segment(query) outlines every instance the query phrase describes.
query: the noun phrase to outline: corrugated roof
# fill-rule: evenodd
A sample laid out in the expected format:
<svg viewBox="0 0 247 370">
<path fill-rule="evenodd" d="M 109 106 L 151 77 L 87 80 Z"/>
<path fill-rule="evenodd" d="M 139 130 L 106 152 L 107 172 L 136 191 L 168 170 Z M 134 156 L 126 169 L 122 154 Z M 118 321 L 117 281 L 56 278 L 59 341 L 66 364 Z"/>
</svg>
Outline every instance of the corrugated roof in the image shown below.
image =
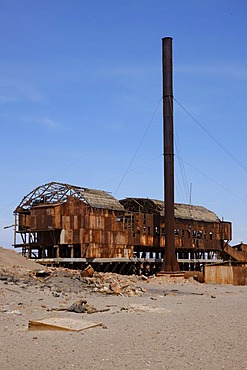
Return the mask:
<svg viewBox="0 0 247 370">
<path fill-rule="evenodd" d="M 202 206 L 195 205 L 181 204 L 177 203 L 174 205 L 175 217 L 175 218 L 190 219 L 197 220 L 195 221 L 216 222 L 220 222 L 220 220 L 215 213 Z"/>
<path fill-rule="evenodd" d="M 192 220 L 210 222 L 220 222 L 220 221 L 216 214 L 204 207 L 196 205 L 192 205 L 177 203 L 174 204 L 174 210 L 175 218 L 178 218 Z M 124 206 L 130 207 L 130 211 L 134 211 L 134 207 L 137 211 L 149 213 L 153 213 L 151 212 L 158 213 L 164 216 L 164 202 L 160 200 L 151 199 L 147 198 L 127 198 L 120 201 Z M 130 202 L 133 201 L 133 208 L 131 207 Z"/>
<path fill-rule="evenodd" d="M 120 211 L 124 211 L 124 207 L 119 203 L 119 201 L 110 194 L 104 191 L 91 189 L 83 188 L 85 189 L 79 190 L 79 192 L 84 201 L 90 206 L 96 208 L 106 209 L 110 209 Z"/>
</svg>

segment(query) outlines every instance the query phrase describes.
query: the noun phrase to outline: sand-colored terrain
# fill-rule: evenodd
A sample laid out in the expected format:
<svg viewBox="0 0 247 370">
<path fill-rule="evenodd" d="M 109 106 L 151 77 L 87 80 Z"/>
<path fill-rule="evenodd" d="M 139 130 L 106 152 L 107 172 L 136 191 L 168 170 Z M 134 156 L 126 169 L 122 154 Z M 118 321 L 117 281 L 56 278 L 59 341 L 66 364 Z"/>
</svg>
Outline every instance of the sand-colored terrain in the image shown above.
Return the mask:
<svg viewBox="0 0 247 370">
<path fill-rule="evenodd" d="M 145 278 L 133 276 L 120 276 L 113 274 L 96 274 L 91 278 L 82 277 L 80 271 L 74 272 L 64 269 L 50 269 L 41 277 L 36 272 L 45 268 L 29 261 L 15 252 L 0 248 L 0 328 L 1 332 L 0 359 L 1 370 L 19 369 L 38 370 L 49 369 L 102 369 L 106 370 L 117 369 L 231 369 L 242 370 L 247 369 L 247 286 L 207 285 L 182 278 L 158 277 Z M 28 322 L 40 319 L 59 318 L 99 323 L 103 325 L 80 331 L 28 330 Z M 85 303 L 85 312 L 79 313 L 68 311 L 72 304 L 82 299 Z"/>
</svg>

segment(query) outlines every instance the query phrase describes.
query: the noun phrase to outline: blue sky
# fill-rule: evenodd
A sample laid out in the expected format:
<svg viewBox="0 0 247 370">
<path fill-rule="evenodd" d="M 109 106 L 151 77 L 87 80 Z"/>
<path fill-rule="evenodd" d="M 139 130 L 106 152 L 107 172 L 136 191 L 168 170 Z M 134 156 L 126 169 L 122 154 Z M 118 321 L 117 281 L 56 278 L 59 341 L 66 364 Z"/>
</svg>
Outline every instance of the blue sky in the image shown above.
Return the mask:
<svg viewBox="0 0 247 370">
<path fill-rule="evenodd" d="M 109 191 L 119 199 L 130 196 L 163 199 L 163 185 L 161 39 L 167 36 L 173 37 L 174 79 L 174 108 L 175 142 L 176 202 L 188 203 L 191 193 L 192 203 L 206 207 L 233 223 L 233 243 L 247 242 L 247 196 L 246 192 L 247 174 L 246 148 L 247 86 L 247 2 L 243 0 L 192 0 L 188 1 L 144 0 L 0 0 L 0 116 L 1 138 L 0 153 L 1 157 L 0 204 L 0 246 L 11 247 L 13 240 L 13 231 L 2 227 L 13 224 L 13 211 L 23 197 L 36 187 L 51 181 L 61 182 Z"/>
</svg>

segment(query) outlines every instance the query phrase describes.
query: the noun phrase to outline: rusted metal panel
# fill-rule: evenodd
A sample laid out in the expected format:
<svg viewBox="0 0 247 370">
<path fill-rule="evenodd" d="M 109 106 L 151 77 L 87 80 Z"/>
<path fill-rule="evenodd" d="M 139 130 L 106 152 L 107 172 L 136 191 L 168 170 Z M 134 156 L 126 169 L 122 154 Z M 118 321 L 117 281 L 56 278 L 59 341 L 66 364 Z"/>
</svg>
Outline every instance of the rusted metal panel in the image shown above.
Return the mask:
<svg viewBox="0 0 247 370">
<path fill-rule="evenodd" d="M 80 242 L 80 236 L 79 229 L 74 229 L 73 232 L 73 244 L 79 244 Z"/>
<path fill-rule="evenodd" d="M 233 271 L 231 267 L 229 266 L 205 266 L 205 282 L 208 283 L 227 284 L 233 284 Z"/>
<path fill-rule="evenodd" d="M 133 248 L 126 248 L 126 244 L 120 245 L 122 244 L 114 245 L 110 246 L 107 244 L 89 243 L 84 250 L 84 252 L 83 256 L 86 258 L 104 258 L 129 257 L 133 257 Z"/>
<path fill-rule="evenodd" d="M 247 285 L 247 265 L 240 265 L 236 266 L 230 265 L 206 265 L 204 270 L 205 278 L 205 282 L 208 283 L 226 284 L 239 285 Z"/>
<path fill-rule="evenodd" d="M 247 253 L 247 244 L 245 244 L 241 243 L 241 250 L 246 253 Z"/>
<path fill-rule="evenodd" d="M 78 229 L 78 215 L 71 216 L 73 217 L 73 229 L 76 230 Z"/>
<path fill-rule="evenodd" d="M 31 211 L 31 221 L 30 223 L 31 229 L 38 230 L 46 230 L 54 228 L 54 216 L 55 212 L 54 211 L 54 207 L 34 207 Z"/>
<path fill-rule="evenodd" d="M 120 244 L 122 253 L 125 248 L 126 250 L 126 235 L 123 229 L 122 223 L 118 222 L 114 211 L 102 209 L 89 209 L 78 199 L 68 198 L 68 204 L 66 203 L 61 206 L 62 210 L 62 223 L 63 231 L 61 241 L 65 244 L 74 244 L 79 242 L 82 246 L 81 251 L 86 257 L 91 258 L 112 255 L 116 254 L 114 251 Z"/>
<path fill-rule="evenodd" d="M 18 219 L 18 231 L 20 231 L 25 230 L 30 228 L 31 224 L 31 217 L 29 212 L 27 213 L 20 213 Z"/>
<path fill-rule="evenodd" d="M 62 228 L 61 221 L 61 208 L 60 206 L 56 206 L 55 208 L 54 206 L 54 228 L 56 229 L 60 229 Z"/>
<path fill-rule="evenodd" d="M 62 217 L 62 228 L 68 230 L 71 228 L 70 223 L 70 216 L 65 216 L 64 214 Z"/>
<path fill-rule="evenodd" d="M 222 237 L 222 239 L 227 240 L 232 240 L 232 230 L 231 223 L 229 222 L 221 221 L 220 226 L 220 230 Z"/>
<path fill-rule="evenodd" d="M 69 230 L 64 229 L 63 243 L 61 244 L 72 244 L 74 243 L 73 238 L 73 230 L 69 229 Z"/>
</svg>

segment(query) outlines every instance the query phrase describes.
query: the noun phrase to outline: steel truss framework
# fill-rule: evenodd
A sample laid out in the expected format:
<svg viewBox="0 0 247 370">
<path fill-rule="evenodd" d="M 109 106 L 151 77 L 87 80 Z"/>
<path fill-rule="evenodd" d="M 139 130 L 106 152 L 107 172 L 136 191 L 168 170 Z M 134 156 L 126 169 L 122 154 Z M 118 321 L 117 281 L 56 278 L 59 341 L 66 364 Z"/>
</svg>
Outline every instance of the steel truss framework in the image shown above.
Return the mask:
<svg viewBox="0 0 247 370">
<path fill-rule="evenodd" d="M 15 211 L 17 213 L 20 208 L 23 210 L 29 210 L 34 205 L 43 203 L 46 204 L 51 204 L 56 203 L 60 204 L 65 202 L 68 196 L 73 196 L 78 198 L 82 200 L 87 204 L 88 204 L 87 200 L 83 197 L 83 193 L 89 189 L 77 186 L 70 185 L 63 183 L 51 182 L 40 186 L 31 191 L 29 194 L 24 197 L 18 206 Z"/>
</svg>

